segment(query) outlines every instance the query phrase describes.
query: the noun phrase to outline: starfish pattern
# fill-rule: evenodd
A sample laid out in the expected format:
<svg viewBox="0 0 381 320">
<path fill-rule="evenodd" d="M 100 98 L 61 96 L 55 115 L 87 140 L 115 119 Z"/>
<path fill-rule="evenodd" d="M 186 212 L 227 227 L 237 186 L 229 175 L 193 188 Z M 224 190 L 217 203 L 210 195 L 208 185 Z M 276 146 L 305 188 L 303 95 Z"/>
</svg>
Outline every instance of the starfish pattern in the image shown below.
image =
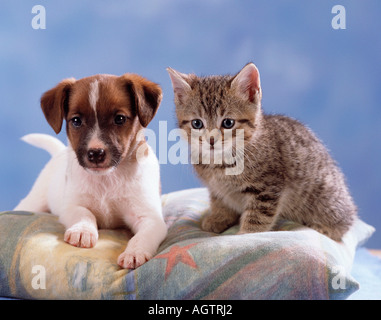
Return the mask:
<svg viewBox="0 0 381 320">
<path fill-rule="evenodd" d="M 194 243 L 189 245 L 182 247 L 175 245 L 169 250 L 169 252 L 156 256 L 156 258 L 163 259 L 167 259 L 167 262 L 165 274 L 165 279 L 167 279 L 170 274 L 175 266 L 179 263 L 181 262 L 193 268 L 197 268 L 198 267 L 191 255 L 189 254 L 188 250 L 198 244 Z"/>
</svg>

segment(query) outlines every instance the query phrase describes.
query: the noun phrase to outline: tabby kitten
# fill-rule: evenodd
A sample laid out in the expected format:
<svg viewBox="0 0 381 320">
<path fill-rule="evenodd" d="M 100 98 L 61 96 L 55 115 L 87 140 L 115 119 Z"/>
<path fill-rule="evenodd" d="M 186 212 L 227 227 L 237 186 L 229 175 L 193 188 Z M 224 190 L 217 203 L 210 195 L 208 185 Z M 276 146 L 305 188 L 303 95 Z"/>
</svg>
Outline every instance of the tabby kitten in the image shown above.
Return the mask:
<svg viewBox="0 0 381 320">
<path fill-rule="evenodd" d="M 280 115 L 267 115 L 262 112 L 261 105 L 262 94 L 258 69 L 253 63 L 248 63 L 236 76 L 217 76 L 199 77 L 193 74 L 184 74 L 168 68 L 174 91 L 176 110 L 179 127 L 184 130 L 191 146 L 192 162 L 199 177 L 209 189 L 211 210 L 203 219 L 201 225 L 203 230 L 218 233 L 239 222 L 241 233 L 261 232 L 271 230 L 278 216 L 303 224 L 339 241 L 353 223 L 357 214 L 357 210 L 346 185 L 343 174 L 318 138 L 307 128 L 296 120 Z M 227 174 L 227 169 L 237 167 L 240 163 L 243 169 L 234 174 Z M 243 132 L 242 153 L 237 142 L 238 132 Z M 204 153 L 209 153 L 207 160 Z"/>
</svg>

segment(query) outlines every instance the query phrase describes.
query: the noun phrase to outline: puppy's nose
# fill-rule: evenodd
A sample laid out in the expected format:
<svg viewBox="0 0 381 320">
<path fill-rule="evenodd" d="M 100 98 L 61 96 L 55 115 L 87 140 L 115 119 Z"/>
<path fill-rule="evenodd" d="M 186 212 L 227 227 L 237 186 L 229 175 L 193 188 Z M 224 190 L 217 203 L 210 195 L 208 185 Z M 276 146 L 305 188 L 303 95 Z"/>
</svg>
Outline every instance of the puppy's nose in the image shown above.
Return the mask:
<svg viewBox="0 0 381 320">
<path fill-rule="evenodd" d="M 106 153 L 104 149 L 89 149 L 88 154 L 87 152 L 88 159 L 90 162 L 95 163 L 102 163 L 105 159 Z"/>
</svg>

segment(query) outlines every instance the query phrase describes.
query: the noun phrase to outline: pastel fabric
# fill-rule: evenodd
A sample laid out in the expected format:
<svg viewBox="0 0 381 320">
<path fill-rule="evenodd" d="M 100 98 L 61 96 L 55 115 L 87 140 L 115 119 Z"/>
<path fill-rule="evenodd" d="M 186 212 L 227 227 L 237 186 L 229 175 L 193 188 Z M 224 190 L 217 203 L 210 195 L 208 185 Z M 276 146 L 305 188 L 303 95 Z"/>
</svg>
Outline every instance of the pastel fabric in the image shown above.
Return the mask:
<svg viewBox="0 0 381 320">
<path fill-rule="evenodd" d="M 209 210 L 208 191 L 203 188 L 175 192 L 161 196 L 165 218 L 169 229 L 168 236 L 153 259 L 135 270 L 123 270 L 117 264 L 117 257 L 123 251 L 130 236 L 126 230 L 100 230 L 98 243 L 91 249 L 76 248 L 63 242 L 64 227 L 53 214 L 22 212 L 0 212 L 0 296 L 27 299 L 345 299 L 359 288 L 359 284 L 350 275 L 356 247 L 365 242 L 375 230 L 359 219 L 340 244 L 307 227 L 288 221 L 279 221 L 274 231 L 254 234 L 236 235 L 239 226 L 232 227 L 220 235 L 200 230 L 200 220 Z"/>
</svg>

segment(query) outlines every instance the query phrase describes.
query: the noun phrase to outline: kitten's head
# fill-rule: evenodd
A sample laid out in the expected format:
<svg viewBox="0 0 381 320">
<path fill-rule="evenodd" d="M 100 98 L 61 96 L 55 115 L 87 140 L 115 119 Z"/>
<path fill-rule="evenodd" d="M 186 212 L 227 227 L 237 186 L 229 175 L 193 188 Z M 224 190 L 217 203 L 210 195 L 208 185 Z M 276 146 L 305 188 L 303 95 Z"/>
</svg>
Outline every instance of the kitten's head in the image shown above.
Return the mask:
<svg viewBox="0 0 381 320">
<path fill-rule="evenodd" d="M 244 142 L 249 142 L 257 130 L 262 115 L 260 102 L 262 94 L 260 84 L 260 78 L 258 70 L 253 63 L 248 63 L 236 76 L 217 76 L 199 77 L 193 74 L 184 74 L 169 68 L 167 70 L 171 79 L 174 91 L 177 118 L 179 127 L 183 130 L 189 143 L 193 146 L 196 142 L 199 146 L 198 152 L 208 153 L 211 157 L 225 153 L 225 155 L 232 151 L 235 152 L 235 143 L 238 134 L 243 134 Z"/>
</svg>

